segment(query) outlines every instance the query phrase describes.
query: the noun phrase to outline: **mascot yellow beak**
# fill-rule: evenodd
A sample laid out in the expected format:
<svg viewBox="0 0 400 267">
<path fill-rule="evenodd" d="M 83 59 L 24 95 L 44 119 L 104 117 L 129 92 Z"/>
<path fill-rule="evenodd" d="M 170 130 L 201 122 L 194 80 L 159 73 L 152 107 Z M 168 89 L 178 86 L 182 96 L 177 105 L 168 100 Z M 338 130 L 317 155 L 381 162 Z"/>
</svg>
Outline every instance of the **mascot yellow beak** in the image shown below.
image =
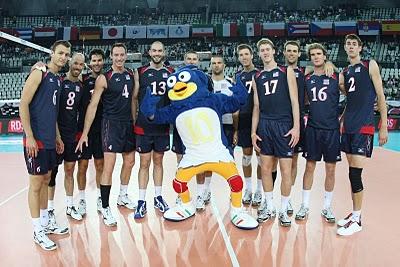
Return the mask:
<svg viewBox="0 0 400 267">
<path fill-rule="evenodd" d="M 181 82 L 180 81 L 175 84 L 175 86 L 168 92 L 168 96 L 172 101 L 181 100 L 185 99 L 189 97 L 197 90 L 197 86 L 195 83 L 191 82 L 187 83 Z"/>
</svg>

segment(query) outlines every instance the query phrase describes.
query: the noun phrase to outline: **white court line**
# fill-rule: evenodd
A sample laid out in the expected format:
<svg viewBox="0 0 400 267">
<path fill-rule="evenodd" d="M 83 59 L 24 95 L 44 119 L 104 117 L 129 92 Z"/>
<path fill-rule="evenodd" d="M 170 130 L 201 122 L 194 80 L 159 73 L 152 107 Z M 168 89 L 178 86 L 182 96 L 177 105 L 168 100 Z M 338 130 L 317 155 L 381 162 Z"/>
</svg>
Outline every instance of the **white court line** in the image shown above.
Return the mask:
<svg viewBox="0 0 400 267">
<path fill-rule="evenodd" d="M 218 223 L 219 227 L 220 230 L 226 246 L 228 253 L 230 257 L 231 261 L 233 267 L 239 267 L 240 265 L 231 243 L 225 227 L 224 225 L 218 209 L 214 203 L 213 198 L 214 200 L 213 194 L 211 197 L 211 204 L 213 212 L 214 213 Z"/>
<path fill-rule="evenodd" d="M 26 187 L 22 189 L 16 193 L 12 195 L 0 203 L 0 207 L 7 203 L 8 202 L 22 193 L 27 190 L 29 186 L 26 186 Z"/>
</svg>

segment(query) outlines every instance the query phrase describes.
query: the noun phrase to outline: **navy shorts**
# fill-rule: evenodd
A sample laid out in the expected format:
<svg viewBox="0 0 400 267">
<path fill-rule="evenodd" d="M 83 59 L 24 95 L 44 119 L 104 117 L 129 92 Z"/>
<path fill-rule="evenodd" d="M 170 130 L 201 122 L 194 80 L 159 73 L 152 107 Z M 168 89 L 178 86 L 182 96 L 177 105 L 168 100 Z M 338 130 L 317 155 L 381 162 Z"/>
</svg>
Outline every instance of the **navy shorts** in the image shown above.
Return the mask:
<svg viewBox="0 0 400 267">
<path fill-rule="evenodd" d="M 233 126 L 232 124 L 223 124 L 223 131 L 227 140 L 227 147 L 231 155 L 233 156 L 233 151 L 234 147 L 233 142 L 234 131 Z"/>
<path fill-rule="evenodd" d="M 359 155 L 364 156 L 370 158 L 372 154 L 373 150 L 373 135 L 363 134 L 353 134 L 343 133 L 341 137 L 341 150 L 347 154 Z"/>
<path fill-rule="evenodd" d="M 174 128 L 173 135 L 172 146 L 171 150 L 177 154 L 179 154 L 183 155 L 184 153 L 184 146 L 181 138 L 176 128 Z"/>
<path fill-rule="evenodd" d="M 251 132 L 251 128 L 246 128 L 242 129 L 239 129 L 238 132 L 238 146 L 242 147 L 243 148 L 250 148 L 252 147 Z"/>
<path fill-rule="evenodd" d="M 286 137 L 284 136 L 292 127 L 292 122 L 285 122 L 274 120 L 260 119 L 257 130 L 257 134 L 262 140 L 257 143 L 261 150 L 260 153 L 263 155 L 267 155 L 274 156 L 280 158 L 292 158 L 294 153 L 294 149 L 289 146 L 291 136 Z"/>
<path fill-rule="evenodd" d="M 102 122 L 102 144 L 103 152 L 121 153 L 126 152 L 131 152 L 135 150 L 135 136 L 133 130 L 133 126 L 132 122 L 120 121 L 115 120 L 103 119 Z"/>
<path fill-rule="evenodd" d="M 143 135 L 136 135 L 136 151 L 140 153 L 148 153 L 152 151 L 159 152 L 157 153 L 162 153 L 169 150 L 170 148 L 170 136 L 168 135 L 155 136 Z"/>
<path fill-rule="evenodd" d="M 83 145 L 82 151 L 81 155 L 79 159 L 91 160 L 92 156 L 96 159 L 102 159 L 104 158 L 104 154 L 103 150 L 102 145 L 101 133 L 99 133 L 88 136 L 88 146 Z"/>
<path fill-rule="evenodd" d="M 294 148 L 294 153 L 299 153 L 304 151 L 305 141 L 305 125 L 304 116 L 302 115 L 300 115 L 300 137 L 298 142 Z"/>
<path fill-rule="evenodd" d="M 80 157 L 80 153 L 75 153 L 76 145 L 77 147 L 77 142 L 73 142 L 75 143 L 64 143 L 64 152 L 61 154 L 57 154 L 56 157 L 57 161 L 57 165 L 59 165 L 64 161 L 69 162 L 73 162 L 77 161 Z"/>
<path fill-rule="evenodd" d="M 324 129 L 318 129 L 307 125 L 305 132 L 305 145 L 303 155 L 307 160 L 318 161 L 322 159 L 326 162 L 334 162 L 341 161 L 340 142 L 340 133 L 339 129 L 334 129 L 330 130 Z"/>
<path fill-rule="evenodd" d="M 50 171 L 57 165 L 56 160 L 56 150 L 54 149 L 40 149 L 39 148 L 38 153 L 36 158 L 30 157 L 28 155 L 25 146 L 24 149 L 24 156 L 27 169 L 29 174 L 32 175 L 44 175 L 48 173 Z"/>
</svg>

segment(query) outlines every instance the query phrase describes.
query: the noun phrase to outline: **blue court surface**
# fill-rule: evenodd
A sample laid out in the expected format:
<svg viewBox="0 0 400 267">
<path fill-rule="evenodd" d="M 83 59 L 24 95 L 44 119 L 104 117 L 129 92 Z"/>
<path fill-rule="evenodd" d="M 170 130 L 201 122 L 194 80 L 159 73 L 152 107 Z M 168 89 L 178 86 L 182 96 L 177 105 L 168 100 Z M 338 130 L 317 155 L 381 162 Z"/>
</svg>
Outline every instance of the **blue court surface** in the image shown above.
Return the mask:
<svg viewBox="0 0 400 267">
<path fill-rule="evenodd" d="M 20 135 L 2 135 L 4 136 L 0 136 L 0 152 L 22 152 L 22 136 Z M 384 146 L 384 148 L 395 151 L 399 151 L 400 153 L 400 131 L 393 131 L 389 132 L 389 139 L 388 143 Z M 374 136 L 374 145 L 377 146 L 378 144 L 378 136 L 377 132 Z"/>
</svg>

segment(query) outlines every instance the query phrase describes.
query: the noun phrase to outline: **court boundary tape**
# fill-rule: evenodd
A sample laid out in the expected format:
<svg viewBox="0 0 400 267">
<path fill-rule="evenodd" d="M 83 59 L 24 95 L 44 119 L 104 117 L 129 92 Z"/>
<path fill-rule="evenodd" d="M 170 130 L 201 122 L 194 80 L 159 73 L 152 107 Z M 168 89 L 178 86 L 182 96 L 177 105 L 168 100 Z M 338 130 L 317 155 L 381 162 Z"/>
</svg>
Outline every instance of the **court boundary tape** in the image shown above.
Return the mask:
<svg viewBox="0 0 400 267">
<path fill-rule="evenodd" d="M 218 209 L 214 202 L 214 198 L 212 194 L 211 199 L 211 206 L 214 214 L 216 218 L 225 244 L 233 267 L 239 267 L 240 265 L 236 255 L 225 227 Z"/>
<path fill-rule="evenodd" d="M 1 202 L 0 203 L 0 207 L 1 207 L 8 202 L 19 195 L 25 191 L 30 187 L 28 186 L 25 187 L 9 197 Z"/>
</svg>

